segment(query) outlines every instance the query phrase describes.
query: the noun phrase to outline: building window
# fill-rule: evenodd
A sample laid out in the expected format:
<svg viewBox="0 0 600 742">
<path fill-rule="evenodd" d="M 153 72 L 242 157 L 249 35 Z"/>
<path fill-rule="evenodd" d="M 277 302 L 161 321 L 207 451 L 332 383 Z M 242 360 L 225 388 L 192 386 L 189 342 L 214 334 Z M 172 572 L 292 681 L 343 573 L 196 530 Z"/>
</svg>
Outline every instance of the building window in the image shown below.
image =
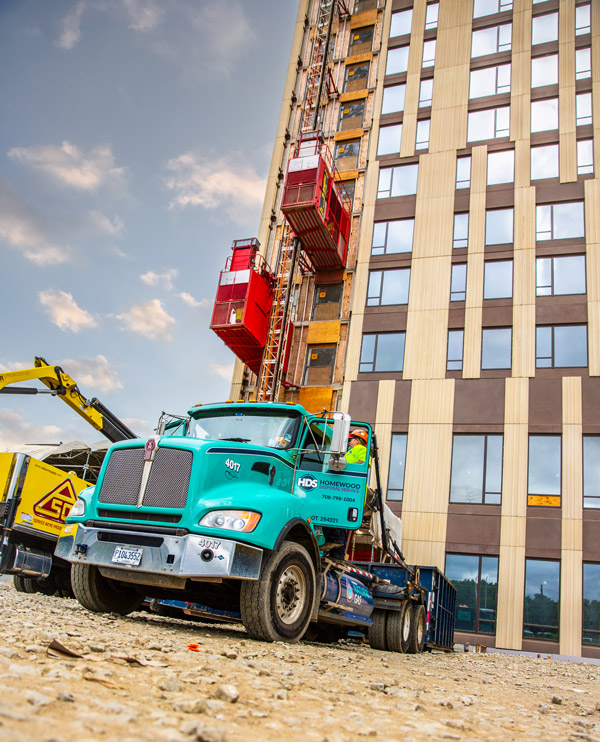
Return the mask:
<svg viewBox="0 0 600 742">
<path fill-rule="evenodd" d="M 511 298 L 513 291 L 513 260 L 506 261 L 493 261 L 485 262 L 484 267 L 484 288 L 483 299 Z"/>
<path fill-rule="evenodd" d="M 469 212 L 465 212 L 463 213 L 455 213 L 454 218 L 453 248 L 466 248 L 468 245 Z"/>
<path fill-rule="evenodd" d="M 549 145 L 536 147 L 532 147 L 530 151 L 531 159 L 531 180 L 554 178 L 559 178 L 559 144 Z"/>
<path fill-rule="evenodd" d="M 391 448 L 387 495 L 387 500 L 401 501 L 403 497 L 407 440 L 407 434 L 393 434 Z"/>
<path fill-rule="evenodd" d="M 576 95 L 576 125 L 579 126 L 588 125 L 592 124 L 592 97 L 591 93 L 583 93 Z"/>
<path fill-rule="evenodd" d="M 482 330 L 482 345 L 481 366 L 482 370 L 503 369 L 511 369 L 511 350 L 512 328 L 488 328 Z"/>
<path fill-rule="evenodd" d="M 424 68 L 433 67 L 435 63 L 436 45 L 436 40 L 432 39 L 424 42 L 423 46 L 423 50 L 422 67 Z"/>
<path fill-rule="evenodd" d="M 531 102 L 531 133 L 558 129 L 558 98 L 554 98 L 535 101 Z"/>
<path fill-rule="evenodd" d="M 370 26 L 352 30 L 350 36 L 350 43 L 348 52 L 348 56 L 367 53 L 371 51 L 374 33 L 374 26 Z"/>
<path fill-rule="evenodd" d="M 498 557 L 454 554 L 446 554 L 445 575 L 452 582 L 456 589 L 455 630 L 460 631 L 494 635 L 496 631 L 496 622 L 498 575 Z"/>
<path fill-rule="evenodd" d="M 487 185 L 493 185 L 507 183 L 512 183 L 514 180 L 514 150 L 505 150 L 507 151 L 492 152 L 488 153 L 487 160 Z"/>
<path fill-rule="evenodd" d="M 356 180 L 351 180 L 349 181 L 339 182 L 336 184 L 342 198 L 346 198 L 349 202 L 352 209 L 353 207 L 356 184 Z"/>
<path fill-rule="evenodd" d="M 306 362 L 303 385 L 310 386 L 328 385 L 332 382 L 336 351 L 336 346 L 311 347 L 309 346 L 307 350 Z"/>
<path fill-rule="evenodd" d="M 600 436 L 583 436 L 583 507 L 600 509 Z"/>
<path fill-rule="evenodd" d="M 420 88 L 419 107 L 427 107 L 431 106 L 432 102 L 433 84 L 433 78 L 421 80 Z"/>
<path fill-rule="evenodd" d="M 475 0 L 474 5 L 473 19 L 506 11 L 511 10 L 513 6 L 512 0 Z"/>
<path fill-rule="evenodd" d="M 558 54 L 532 58 L 531 63 L 531 88 L 541 87 L 549 85 L 558 84 Z"/>
<path fill-rule="evenodd" d="M 591 77 L 591 47 L 579 49 L 576 50 L 576 79 L 583 79 Z"/>
<path fill-rule="evenodd" d="M 415 148 L 416 150 L 425 149 L 429 148 L 430 124 L 430 118 L 425 120 L 421 120 L 417 122 L 417 126 Z"/>
<path fill-rule="evenodd" d="M 513 242 L 513 219 L 514 211 L 511 207 L 510 209 L 496 209 L 486 211 L 486 224 L 485 245 L 509 244 Z"/>
<path fill-rule="evenodd" d="M 510 92 L 511 74 L 511 64 L 506 64 L 477 70 L 472 70 L 470 74 L 470 87 L 469 98 L 473 99 L 481 97 L 485 97 Z"/>
<path fill-rule="evenodd" d="M 590 33 L 591 29 L 590 18 L 590 4 L 577 6 L 575 9 L 575 29 L 576 35 L 584 35 Z"/>
<path fill-rule="evenodd" d="M 412 19 L 412 9 L 408 9 L 400 12 L 396 12 L 392 14 L 389 37 L 391 38 L 404 35 L 411 33 Z"/>
<path fill-rule="evenodd" d="M 363 121 L 365 105 L 365 101 L 364 100 L 357 102 L 344 104 L 340 108 L 338 131 L 345 131 L 360 128 L 363 126 Z"/>
<path fill-rule="evenodd" d="M 593 158 L 593 140 L 581 140 L 577 142 L 577 170 L 578 174 L 593 174 L 594 169 Z"/>
<path fill-rule="evenodd" d="M 343 171 L 353 169 L 358 166 L 358 160 L 360 152 L 361 143 L 360 139 L 355 139 L 353 140 L 348 140 L 336 143 L 335 148 L 335 160 L 337 171 Z"/>
<path fill-rule="evenodd" d="M 404 83 L 400 85 L 390 86 L 384 88 L 381 114 L 400 112 L 404 110 L 406 86 Z"/>
<path fill-rule="evenodd" d="M 456 188 L 461 189 L 470 188 L 471 160 L 471 155 L 466 157 L 461 157 L 457 158 L 456 183 Z"/>
<path fill-rule="evenodd" d="M 558 40 L 558 13 L 553 13 L 532 17 L 532 45 L 546 43 Z"/>
<path fill-rule="evenodd" d="M 363 334 L 359 367 L 359 372 L 400 372 L 403 368 L 403 362 L 405 342 L 405 332 L 397 333 Z"/>
<path fill-rule="evenodd" d="M 402 124 L 398 124 L 396 125 L 380 127 L 377 154 L 378 156 L 392 154 L 399 154 L 400 150 L 402 131 Z"/>
<path fill-rule="evenodd" d="M 500 108 L 488 109 L 481 111 L 473 111 L 468 113 L 468 133 L 467 137 L 468 141 L 480 141 L 509 136 L 510 118 L 510 107 L 506 106 Z"/>
<path fill-rule="evenodd" d="M 410 268 L 394 269 L 375 271 L 370 271 L 368 287 L 366 306 L 377 306 L 407 304 L 408 300 L 410 279 Z"/>
<path fill-rule="evenodd" d="M 391 49 L 388 52 L 385 74 L 390 75 L 403 73 L 407 71 L 409 51 L 409 46 L 404 46 Z"/>
<path fill-rule="evenodd" d="M 377 0 L 356 0 L 354 5 L 353 14 L 357 14 L 371 10 L 375 10 L 377 6 Z"/>
<path fill-rule="evenodd" d="M 583 563 L 583 630 L 582 643 L 585 645 L 600 645 L 600 564 L 594 563 Z"/>
<path fill-rule="evenodd" d="M 450 503 L 492 504 L 497 505 L 501 504 L 503 440 L 502 435 L 470 435 L 454 434 L 453 439 L 452 466 L 451 476 Z"/>
<path fill-rule="evenodd" d="M 334 284 L 332 285 L 316 285 L 314 293 L 312 315 L 311 320 L 334 320 L 339 318 L 340 314 L 340 310 L 343 293 L 343 284 Z"/>
<path fill-rule="evenodd" d="M 416 194 L 417 188 L 418 168 L 418 164 L 413 164 L 387 168 L 380 169 L 377 198 L 386 198 Z"/>
<path fill-rule="evenodd" d="M 584 294 L 586 290 L 586 268 L 584 255 L 574 256 L 536 258 L 536 290 L 537 296 L 544 296 L 578 294 Z"/>
<path fill-rule="evenodd" d="M 367 88 L 368 77 L 369 73 L 369 62 L 347 67 L 345 73 L 344 92 L 353 92 L 358 90 L 362 90 Z"/>
<path fill-rule="evenodd" d="M 496 26 L 479 30 L 473 31 L 472 36 L 472 46 L 471 57 L 474 58 L 511 50 L 512 24 L 508 23 L 500 26 Z"/>
<path fill-rule="evenodd" d="M 464 334 L 464 330 L 449 330 L 448 335 L 447 364 L 447 370 L 451 371 L 458 370 L 462 370 L 463 364 L 463 356 Z"/>
<path fill-rule="evenodd" d="M 460 264 L 453 264 L 451 271 L 451 283 L 450 300 L 451 302 L 458 301 L 465 301 L 466 295 L 466 274 L 467 266 L 465 262 Z"/>
<path fill-rule="evenodd" d="M 536 206 L 536 237 L 538 241 L 546 240 L 569 239 L 580 238 L 584 236 L 584 202 L 569 202 L 554 204 L 540 205 Z"/>
<path fill-rule="evenodd" d="M 561 435 L 529 435 L 528 495 L 536 496 L 560 496 L 561 492 Z"/>
<path fill-rule="evenodd" d="M 555 368 L 586 367 L 588 363 L 587 346 L 587 325 L 558 325 L 556 326 L 537 326 L 536 331 L 536 368 Z"/>
<path fill-rule="evenodd" d="M 377 255 L 399 253 L 410 253 L 412 250 L 414 231 L 414 219 L 407 219 L 382 222 L 376 222 L 374 225 L 371 255 Z"/>
<path fill-rule="evenodd" d="M 425 30 L 431 30 L 437 28 L 439 15 L 439 3 L 434 3 L 427 5 L 425 25 Z"/>
<path fill-rule="evenodd" d="M 524 623 L 523 634 L 524 638 L 553 641 L 559 641 L 559 606 L 560 584 L 560 563 L 556 561 L 550 561 L 535 559 L 525 559 L 525 582 Z"/>
</svg>

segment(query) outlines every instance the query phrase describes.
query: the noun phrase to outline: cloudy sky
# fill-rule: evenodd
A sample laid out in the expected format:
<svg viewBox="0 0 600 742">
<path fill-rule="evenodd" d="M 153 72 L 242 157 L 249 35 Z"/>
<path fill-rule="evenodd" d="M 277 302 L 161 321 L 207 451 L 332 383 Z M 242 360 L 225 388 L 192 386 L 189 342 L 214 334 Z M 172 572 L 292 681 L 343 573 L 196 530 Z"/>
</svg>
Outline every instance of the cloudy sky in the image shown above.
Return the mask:
<svg viewBox="0 0 600 742">
<path fill-rule="evenodd" d="M 61 366 L 77 380 L 85 396 L 96 396 L 140 434 L 149 434 L 162 410 L 179 414 L 197 402 L 220 401 L 228 396 L 233 356 L 208 328 L 218 277 L 233 239 L 256 235 L 297 7 L 293 0 L 1 0 L 0 7 L 0 303 L 3 319 L 0 332 L 0 371 L 32 366 L 36 355 Z M 18 443 L 53 443 L 78 439 L 89 443 L 102 437 L 65 405 L 50 397 L 1 396 L 0 401 L 0 450 Z"/>
</svg>

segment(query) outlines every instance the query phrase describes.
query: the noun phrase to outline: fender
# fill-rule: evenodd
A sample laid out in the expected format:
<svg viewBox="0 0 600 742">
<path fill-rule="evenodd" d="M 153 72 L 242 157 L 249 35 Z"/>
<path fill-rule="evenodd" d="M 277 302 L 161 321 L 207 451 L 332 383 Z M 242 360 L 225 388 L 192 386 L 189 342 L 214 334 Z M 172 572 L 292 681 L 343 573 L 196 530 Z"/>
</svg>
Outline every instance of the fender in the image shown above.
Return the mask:
<svg viewBox="0 0 600 742">
<path fill-rule="evenodd" d="M 305 545 L 314 562 L 316 572 L 319 573 L 320 557 L 320 549 L 314 534 L 309 527 L 306 521 L 300 518 L 294 518 L 285 525 L 281 531 L 272 550 L 274 551 L 278 550 L 288 534 L 291 530 L 296 528 L 301 527 L 306 537 L 306 541 Z"/>
</svg>

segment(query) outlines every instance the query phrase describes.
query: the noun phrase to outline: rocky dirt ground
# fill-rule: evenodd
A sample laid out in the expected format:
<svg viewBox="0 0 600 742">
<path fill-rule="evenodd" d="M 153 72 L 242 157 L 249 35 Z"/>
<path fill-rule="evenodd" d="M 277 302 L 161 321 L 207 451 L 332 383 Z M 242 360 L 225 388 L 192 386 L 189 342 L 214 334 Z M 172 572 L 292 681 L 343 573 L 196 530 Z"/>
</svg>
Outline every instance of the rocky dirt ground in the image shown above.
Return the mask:
<svg viewBox="0 0 600 742">
<path fill-rule="evenodd" d="M 347 742 L 368 738 L 390 741 L 451 740 L 600 741 L 600 667 L 494 654 L 469 653 L 409 655 L 372 651 L 368 646 L 352 644 L 268 644 L 249 640 L 241 627 L 194 623 L 141 612 L 125 618 L 88 613 L 73 600 L 17 593 L 9 584 L 0 585 L 3 639 L 0 643 L 0 742 L 51 742 L 101 740 L 120 742 L 248 742 L 252 741 Z M 81 657 L 73 657 L 48 647 L 54 640 Z M 199 651 L 187 649 L 189 644 L 196 644 Z"/>
</svg>

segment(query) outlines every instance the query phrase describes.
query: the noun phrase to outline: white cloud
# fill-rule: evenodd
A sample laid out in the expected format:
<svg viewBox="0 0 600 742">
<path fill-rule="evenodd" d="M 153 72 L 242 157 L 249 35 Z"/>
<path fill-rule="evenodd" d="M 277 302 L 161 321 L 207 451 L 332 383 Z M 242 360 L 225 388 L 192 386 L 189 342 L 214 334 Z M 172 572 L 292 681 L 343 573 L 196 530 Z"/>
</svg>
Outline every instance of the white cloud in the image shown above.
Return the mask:
<svg viewBox="0 0 600 742">
<path fill-rule="evenodd" d="M 65 440 L 60 427 L 53 425 L 39 426 L 28 421 L 19 413 L 10 409 L 0 409 L 0 450 L 13 449 L 22 444 L 29 444 L 58 443 Z"/>
<path fill-rule="evenodd" d="M 65 359 L 58 364 L 75 380 L 78 385 L 85 388 L 85 395 L 95 396 L 95 389 L 108 393 L 124 388 L 123 384 L 119 378 L 114 367 L 104 355 L 99 354 L 95 357 L 82 357 L 78 359 Z"/>
<path fill-rule="evenodd" d="M 120 419 L 128 426 L 131 430 L 139 435 L 143 436 L 147 436 L 151 435 L 154 431 L 154 429 L 150 423 L 146 420 L 141 419 L 132 417 L 124 417 Z"/>
<path fill-rule="evenodd" d="M 124 222 L 117 216 L 112 220 L 108 217 L 100 212 L 96 211 L 90 211 L 90 217 L 93 225 L 102 232 L 110 236 L 118 237 L 124 229 Z"/>
<path fill-rule="evenodd" d="M 232 220 L 239 224 L 246 224 L 258 219 L 264 196 L 266 180 L 258 175 L 254 169 L 242 163 L 239 159 L 231 160 L 220 158 L 212 160 L 194 155 L 189 152 L 168 161 L 167 167 L 173 174 L 165 179 L 166 187 L 174 193 L 168 208 L 195 206 L 211 210 L 224 209 Z"/>
<path fill-rule="evenodd" d="M 191 308 L 201 308 L 209 306 L 210 302 L 208 298 L 204 298 L 199 301 L 195 299 L 192 295 L 186 292 L 182 292 L 176 295 L 181 298 L 184 303 Z"/>
<path fill-rule="evenodd" d="M 70 50 L 79 42 L 81 35 L 81 20 L 85 6 L 83 2 L 78 2 L 72 10 L 60 22 L 61 31 L 60 35 L 56 41 L 56 45 L 60 48 L 66 50 Z"/>
<path fill-rule="evenodd" d="M 52 322 L 60 329 L 64 331 L 68 330 L 77 333 L 84 329 L 98 326 L 96 320 L 85 310 L 79 307 L 73 298 L 72 294 L 58 290 L 48 290 L 39 292 L 38 296 L 41 303 L 45 308 L 50 317 Z"/>
<path fill-rule="evenodd" d="M 164 12 L 156 3 L 151 0 L 122 0 L 125 9 L 128 15 L 130 28 L 138 32 L 146 33 L 152 30 L 159 24 Z"/>
<path fill-rule="evenodd" d="M 176 321 L 164 310 L 161 300 L 155 299 L 145 302 L 139 302 L 132 305 L 129 310 L 117 316 L 123 323 L 126 328 L 135 333 L 148 338 L 170 341 L 172 336 L 172 331 Z"/>
<path fill-rule="evenodd" d="M 211 364 L 210 369 L 219 376 L 225 379 L 230 381 L 233 375 L 234 365 L 233 363 L 229 364 Z"/>
<path fill-rule="evenodd" d="M 94 191 L 108 183 L 118 184 L 123 180 L 126 171 L 124 167 L 116 167 L 113 153 L 109 145 L 98 145 L 92 148 L 87 154 L 70 142 L 64 141 L 60 146 L 52 145 L 40 145 L 27 148 L 16 147 L 9 150 L 6 154 L 14 160 L 30 166 L 41 171 L 58 183 L 83 191 Z"/>
<path fill-rule="evenodd" d="M 245 15 L 241 2 L 226 0 L 221 1 L 208 3 L 193 15 L 193 25 L 200 35 L 200 45 L 207 58 L 209 68 L 221 74 L 229 75 L 235 62 L 244 52 L 248 45 L 255 39 L 256 35 Z"/>
<path fill-rule="evenodd" d="M 159 285 L 168 290 L 173 290 L 173 280 L 178 276 L 178 269 L 169 269 L 160 274 L 150 271 L 140 275 L 141 280 L 148 285 L 153 286 Z"/>
</svg>

